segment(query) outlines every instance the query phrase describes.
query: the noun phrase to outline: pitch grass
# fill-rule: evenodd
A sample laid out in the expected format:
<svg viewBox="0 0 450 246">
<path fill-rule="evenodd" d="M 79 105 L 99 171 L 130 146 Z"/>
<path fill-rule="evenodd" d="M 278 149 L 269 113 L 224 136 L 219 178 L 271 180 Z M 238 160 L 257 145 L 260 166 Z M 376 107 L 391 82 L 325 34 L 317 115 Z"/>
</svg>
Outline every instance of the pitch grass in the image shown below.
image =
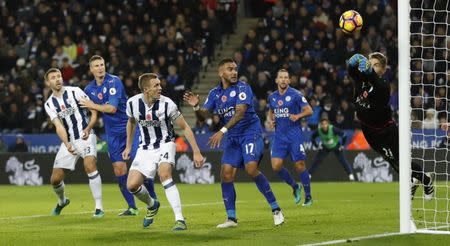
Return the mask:
<svg viewBox="0 0 450 246">
<path fill-rule="evenodd" d="M 66 184 L 66 194 L 71 200 L 71 204 L 65 208 L 59 217 L 49 216 L 56 203 L 56 198 L 50 186 L 30 187 L 0 186 L 0 245 L 163 245 L 296 245 L 357 237 L 389 232 L 397 232 L 399 227 L 398 216 L 398 183 L 378 183 L 374 184 L 356 183 L 312 183 L 314 205 L 308 209 L 294 204 L 290 188 L 285 183 L 272 183 L 272 188 L 285 214 L 285 224 L 279 227 L 274 226 L 271 212 L 266 202 L 253 183 L 236 183 L 239 227 L 230 229 L 216 229 L 216 225 L 225 221 L 225 215 L 221 197 L 220 185 L 178 185 L 183 203 L 183 210 L 188 226 L 188 231 L 176 232 L 171 231 L 174 222 L 173 215 L 160 184 L 156 188 L 162 206 L 153 225 L 148 229 L 142 229 L 142 219 L 145 212 L 141 203 L 137 201 L 141 214 L 136 217 L 120 217 L 116 215 L 126 207 L 115 184 L 103 184 L 104 207 L 106 212 L 104 219 L 92 219 L 93 203 L 88 185 Z M 351 245 L 412 245 L 448 245 L 450 236 L 418 234 L 414 235 L 398 236 L 354 242 Z"/>
</svg>

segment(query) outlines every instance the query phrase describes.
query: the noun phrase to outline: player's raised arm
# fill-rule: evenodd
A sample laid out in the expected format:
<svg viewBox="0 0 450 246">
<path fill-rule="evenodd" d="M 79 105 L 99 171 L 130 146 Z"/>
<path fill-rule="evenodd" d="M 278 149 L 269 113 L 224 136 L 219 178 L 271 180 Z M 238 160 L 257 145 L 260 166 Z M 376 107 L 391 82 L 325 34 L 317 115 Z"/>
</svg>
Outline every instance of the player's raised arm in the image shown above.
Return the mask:
<svg viewBox="0 0 450 246">
<path fill-rule="evenodd" d="M 175 122 L 184 132 L 184 134 L 189 143 L 190 144 L 193 151 L 193 157 L 194 163 L 197 168 L 202 166 L 204 163 L 204 159 L 201 153 L 193 133 L 190 126 L 187 123 L 182 115 L 180 115 L 180 116 L 176 118 Z"/>
<path fill-rule="evenodd" d="M 372 69 L 369 61 L 366 57 L 358 53 L 351 56 L 347 62 L 348 68 L 348 73 L 351 78 L 357 83 L 361 83 L 361 81 L 366 80 L 367 80 L 367 76 L 372 73 Z"/>
<path fill-rule="evenodd" d="M 193 107 L 193 109 L 198 119 L 207 119 L 210 114 L 209 109 L 204 107 L 200 107 L 200 98 L 198 94 L 194 94 L 193 92 L 189 91 L 187 91 L 183 96 L 183 100 Z M 207 102 L 206 100 L 205 105 L 210 101 L 208 96 Z"/>
</svg>

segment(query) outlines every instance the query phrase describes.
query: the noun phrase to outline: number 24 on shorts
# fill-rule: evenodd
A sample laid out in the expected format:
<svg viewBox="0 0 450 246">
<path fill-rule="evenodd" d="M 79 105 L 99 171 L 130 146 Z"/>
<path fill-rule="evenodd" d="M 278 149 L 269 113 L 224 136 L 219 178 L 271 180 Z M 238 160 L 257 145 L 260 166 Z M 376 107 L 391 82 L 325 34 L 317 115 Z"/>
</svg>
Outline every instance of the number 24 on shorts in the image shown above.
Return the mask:
<svg viewBox="0 0 450 246">
<path fill-rule="evenodd" d="M 168 159 L 168 152 L 167 152 L 163 155 L 162 153 L 161 156 L 163 159 Z"/>
</svg>

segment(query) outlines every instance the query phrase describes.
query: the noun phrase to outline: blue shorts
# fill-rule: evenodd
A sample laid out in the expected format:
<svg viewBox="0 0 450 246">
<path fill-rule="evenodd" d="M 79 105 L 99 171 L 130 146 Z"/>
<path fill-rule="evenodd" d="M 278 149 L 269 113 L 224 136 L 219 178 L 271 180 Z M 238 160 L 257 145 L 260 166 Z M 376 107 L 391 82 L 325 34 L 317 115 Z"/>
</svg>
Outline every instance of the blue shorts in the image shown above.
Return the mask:
<svg viewBox="0 0 450 246">
<path fill-rule="evenodd" d="M 261 135 L 257 134 L 252 134 L 247 136 L 235 137 L 228 137 L 225 139 L 223 149 L 222 164 L 229 164 L 236 168 L 244 168 L 244 165 L 252 161 L 260 162 L 262 157 L 264 149 L 264 143 Z"/>
<path fill-rule="evenodd" d="M 124 133 L 118 134 L 106 134 L 107 138 L 108 152 L 110 158 L 113 163 L 116 162 L 125 162 L 122 157 L 122 153 L 125 149 L 126 145 L 126 133 L 124 130 Z M 139 131 L 140 130 L 136 129 L 136 133 L 134 137 L 132 149 L 130 155 L 132 161 L 135 157 L 139 144 Z"/>
<path fill-rule="evenodd" d="M 306 160 L 306 154 L 304 149 L 302 140 L 299 139 L 296 141 L 289 142 L 281 139 L 274 136 L 272 143 L 271 150 L 271 157 L 274 158 L 278 158 L 285 159 L 290 153 L 292 161 L 295 162 L 299 161 Z"/>
</svg>

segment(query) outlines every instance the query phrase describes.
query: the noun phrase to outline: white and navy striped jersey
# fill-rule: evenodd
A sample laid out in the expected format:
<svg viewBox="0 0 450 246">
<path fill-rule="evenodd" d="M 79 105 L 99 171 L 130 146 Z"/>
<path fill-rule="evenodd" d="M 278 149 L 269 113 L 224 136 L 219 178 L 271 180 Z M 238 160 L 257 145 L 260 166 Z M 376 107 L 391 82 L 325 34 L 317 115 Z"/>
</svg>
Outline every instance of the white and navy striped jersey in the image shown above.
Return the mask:
<svg viewBox="0 0 450 246">
<path fill-rule="evenodd" d="M 52 122 L 56 118 L 60 119 L 67 132 L 69 139 L 69 141 L 73 141 L 82 138 L 82 131 L 87 127 L 89 120 L 87 116 L 87 110 L 80 107 L 79 102 L 82 97 L 88 99 L 87 95 L 78 87 L 64 86 L 63 89 L 63 93 L 61 97 L 57 97 L 52 94 L 47 100 L 45 104 L 45 109 Z"/>
<path fill-rule="evenodd" d="M 152 105 L 148 105 L 145 103 L 143 93 L 134 96 L 128 99 L 126 112 L 129 118 L 134 118 L 139 125 L 140 135 L 140 141 L 139 148 L 147 150 L 148 149 L 158 149 L 161 143 L 165 143 L 174 141 L 174 137 L 173 122 L 181 115 L 175 103 L 169 98 L 161 95 L 159 100 L 158 100 Z"/>
</svg>

